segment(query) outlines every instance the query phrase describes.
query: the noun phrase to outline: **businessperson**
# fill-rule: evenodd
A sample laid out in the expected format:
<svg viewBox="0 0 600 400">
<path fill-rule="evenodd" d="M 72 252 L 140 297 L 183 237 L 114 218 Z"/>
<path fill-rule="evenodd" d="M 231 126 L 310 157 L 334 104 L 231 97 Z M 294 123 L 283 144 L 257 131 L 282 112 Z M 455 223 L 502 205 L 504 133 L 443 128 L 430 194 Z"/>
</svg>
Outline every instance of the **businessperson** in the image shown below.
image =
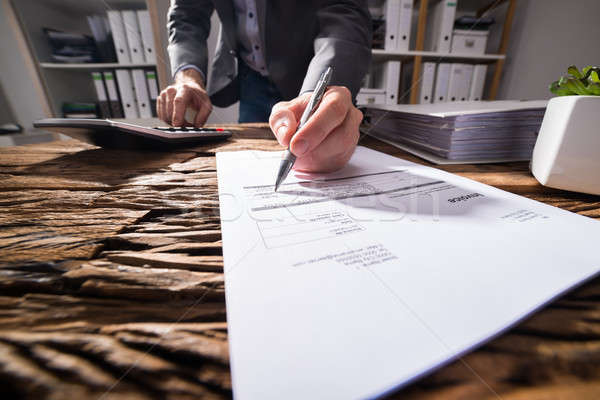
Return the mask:
<svg viewBox="0 0 600 400">
<path fill-rule="evenodd" d="M 214 105 L 224 107 L 240 101 L 239 122 L 268 122 L 278 141 L 296 155 L 295 169 L 311 172 L 325 172 L 341 168 L 351 156 L 359 138 L 358 128 L 363 114 L 352 105 L 371 60 L 371 20 L 366 0 L 325 1 L 309 0 L 298 1 L 290 0 L 271 1 L 265 0 L 172 0 L 168 15 L 169 44 L 168 49 L 175 82 L 160 93 L 157 103 L 157 115 L 166 122 L 175 126 L 185 125 L 185 111 L 188 106 L 198 111 L 194 121 L 187 121 L 196 126 L 204 125 Z M 333 69 L 333 76 L 319 107 L 306 125 L 296 134 L 296 128 L 312 91 L 321 75 L 330 65 Z M 221 21 L 221 27 L 211 75 L 207 78 L 207 38 L 210 31 L 210 17 L 215 9 Z"/>
</svg>

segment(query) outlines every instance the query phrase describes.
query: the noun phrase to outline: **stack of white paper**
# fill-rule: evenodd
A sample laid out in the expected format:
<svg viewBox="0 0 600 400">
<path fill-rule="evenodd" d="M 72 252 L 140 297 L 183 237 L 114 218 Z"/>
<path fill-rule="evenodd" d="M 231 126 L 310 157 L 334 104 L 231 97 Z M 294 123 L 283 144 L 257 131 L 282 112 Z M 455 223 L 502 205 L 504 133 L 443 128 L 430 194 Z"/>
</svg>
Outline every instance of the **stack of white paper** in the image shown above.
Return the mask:
<svg viewBox="0 0 600 400">
<path fill-rule="evenodd" d="M 367 109 L 368 124 L 363 130 L 373 136 L 437 163 L 452 162 L 490 162 L 524 160 L 530 159 L 546 107 L 546 101 L 494 101 L 490 102 L 475 101 L 471 102 L 422 104 L 418 105 L 375 105 Z"/>
</svg>

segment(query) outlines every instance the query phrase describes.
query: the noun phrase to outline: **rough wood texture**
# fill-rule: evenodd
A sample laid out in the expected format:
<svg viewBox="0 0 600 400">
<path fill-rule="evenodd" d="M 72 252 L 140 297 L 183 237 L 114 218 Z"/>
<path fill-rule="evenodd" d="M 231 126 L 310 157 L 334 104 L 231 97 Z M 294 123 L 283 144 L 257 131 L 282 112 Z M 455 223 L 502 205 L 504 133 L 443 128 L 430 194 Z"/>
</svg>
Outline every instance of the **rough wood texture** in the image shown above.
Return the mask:
<svg viewBox="0 0 600 400">
<path fill-rule="evenodd" d="M 233 141 L 165 153 L 140 153 L 103 150 L 73 141 L 0 149 L 0 382 L 4 398 L 50 398 L 153 399 L 224 398 L 231 397 L 218 204 L 214 151 L 250 149 L 280 150 L 268 131 L 254 125 L 238 129 Z M 505 335 L 390 397 L 407 399 L 597 399 L 600 394 L 600 279 L 596 279 L 556 302 Z M 600 218 L 600 198 L 543 188 L 529 174 L 526 163 L 450 166 L 443 169 L 593 218 Z M 361 144 L 398 156 L 418 160 L 381 142 L 363 137 Z"/>
</svg>

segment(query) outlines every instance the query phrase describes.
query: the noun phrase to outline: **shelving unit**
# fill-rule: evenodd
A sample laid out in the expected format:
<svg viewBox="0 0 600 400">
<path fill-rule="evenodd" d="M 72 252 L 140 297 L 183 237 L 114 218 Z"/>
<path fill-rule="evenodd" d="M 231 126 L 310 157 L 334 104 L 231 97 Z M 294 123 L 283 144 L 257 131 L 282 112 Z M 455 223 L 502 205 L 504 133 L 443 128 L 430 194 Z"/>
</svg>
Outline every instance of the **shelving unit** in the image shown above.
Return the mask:
<svg viewBox="0 0 600 400">
<path fill-rule="evenodd" d="M 68 70 L 93 70 L 104 69 L 127 68 L 152 68 L 157 66 L 153 63 L 123 64 L 115 63 L 83 63 L 79 64 L 73 63 L 74 64 L 55 63 L 43 62 L 39 64 L 41 68 L 49 69 Z"/>
<path fill-rule="evenodd" d="M 168 83 L 169 74 L 166 53 L 166 33 L 165 22 L 168 0 L 8 0 L 7 5 L 14 23 L 14 28 L 25 41 L 20 45 L 22 53 L 27 55 L 36 72 L 31 78 L 39 83 L 39 96 L 45 101 L 47 118 L 61 116 L 62 102 L 95 102 L 97 98 L 90 72 L 126 68 L 155 68 L 160 87 L 165 87 Z M 73 64 L 52 62 L 50 47 L 41 29 L 47 27 L 69 32 L 75 32 L 92 35 L 85 16 L 97 14 L 103 15 L 110 9 L 149 10 L 153 31 L 155 49 L 157 49 L 157 63 L 122 64 L 118 63 L 79 63 Z"/>
<path fill-rule="evenodd" d="M 400 61 L 404 64 L 412 64 L 412 74 L 410 78 L 410 104 L 418 103 L 418 90 L 421 77 L 423 62 L 451 62 L 489 64 L 493 69 L 493 74 L 486 99 L 491 101 L 496 98 L 505 61 L 512 23 L 516 5 L 516 0 L 458 0 L 459 11 L 462 4 L 473 14 L 479 17 L 496 9 L 505 3 L 509 3 L 503 21 L 496 21 L 502 24 L 502 30 L 500 44 L 496 53 L 490 54 L 467 54 L 436 52 L 424 50 L 427 27 L 428 13 L 430 6 L 436 0 L 415 0 L 413 4 L 413 12 L 416 16 L 416 27 L 414 21 L 412 32 L 414 36 L 412 48 L 408 51 L 393 51 L 378 49 L 372 49 L 373 62 L 378 63 L 389 61 Z"/>
<path fill-rule="evenodd" d="M 419 51 L 415 50 L 411 51 L 403 52 L 388 51 L 379 49 L 373 49 L 372 53 L 374 61 L 397 60 L 406 61 L 418 56 L 427 61 L 432 61 L 451 60 L 456 61 L 467 60 L 473 62 L 493 62 L 497 60 L 505 59 L 505 54 L 484 54 L 480 55 L 451 53 L 441 53 L 429 51 Z"/>
<path fill-rule="evenodd" d="M 495 100 L 500 81 L 503 66 L 510 33 L 510 29 L 512 25 L 512 21 L 516 4 L 516 0 L 488 0 L 488 3 L 477 11 L 476 16 L 481 17 L 486 13 L 496 8 L 507 1 L 510 2 L 504 22 L 500 47 L 496 56 L 501 57 L 496 59 L 494 75 L 489 93 L 488 100 Z M 416 44 L 415 51 L 422 51 L 424 46 L 428 6 L 430 0 L 417 0 L 420 1 L 418 22 Z M 416 55 L 414 59 L 414 63 L 412 79 L 412 88 L 416 88 L 421 76 L 421 66 L 426 55 Z M 410 104 L 416 104 L 418 101 L 418 94 L 417 90 L 411 90 L 410 99 Z"/>
</svg>

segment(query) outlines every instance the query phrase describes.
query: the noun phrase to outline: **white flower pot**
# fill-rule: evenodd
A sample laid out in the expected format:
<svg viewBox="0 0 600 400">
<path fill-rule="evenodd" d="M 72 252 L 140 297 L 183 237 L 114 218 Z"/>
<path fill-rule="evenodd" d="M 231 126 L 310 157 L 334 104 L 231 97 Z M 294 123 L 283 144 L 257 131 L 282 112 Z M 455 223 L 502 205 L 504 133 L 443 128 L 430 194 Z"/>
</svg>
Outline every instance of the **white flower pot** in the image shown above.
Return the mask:
<svg viewBox="0 0 600 400">
<path fill-rule="evenodd" d="M 548 104 L 533 153 L 531 168 L 533 175 L 541 184 L 549 187 L 579 192 L 600 195 L 600 96 L 564 96 L 551 99 Z"/>
</svg>

